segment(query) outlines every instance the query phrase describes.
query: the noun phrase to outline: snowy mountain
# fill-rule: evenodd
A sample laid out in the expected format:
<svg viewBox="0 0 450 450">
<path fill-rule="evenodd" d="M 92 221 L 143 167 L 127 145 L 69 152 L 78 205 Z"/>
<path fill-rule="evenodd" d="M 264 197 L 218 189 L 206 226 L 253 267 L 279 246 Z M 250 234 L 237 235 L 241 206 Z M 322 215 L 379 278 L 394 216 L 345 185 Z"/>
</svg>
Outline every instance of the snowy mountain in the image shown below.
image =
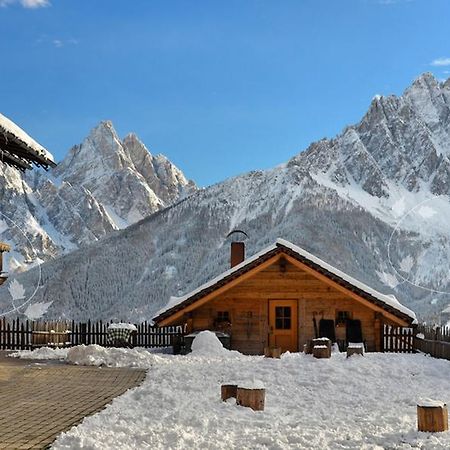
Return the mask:
<svg viewBox="0 0 450 450">
<path fill-rule="evenodd" d="M 97 240 L 112 231 L 124 228 L 177 201 L 196 189 L 194 183 L 186 179 L 181 171 L 162 155 L 153 156 L 135 134 L 131 134 L 120 140 L 111 122 L 101 122 L 80 145 L 74 146 L 58 166 L 46 173 L 37 171 L 24 175 L 15 170 L 0 164 L 0 191 L 2 195 L 0 222 L 0 240 L 11 243 L 16 250 L 10 259 L 10 270 L 26 269 L 37 261 L 45 261 L 78 248 L 83 245 Z"/>
<path fill-rule="evenodd" d="M 251 172 L 198 191 L 167 208 L 154 213 L 124 230 L 109 234 L 104 238 L 19 276 L 29 295 L 38 287 L 32 301 L 53 302 L 48 313 L 50 317 L 148 319 L 174 295 L 181 295 L 228 268 L 229 244 L 224 238 L 232 228 L 245 229 L 250 236 L 247 245 L 248 256 L 282 236 L 381 292 L 395 294 L 402 302 L 424 317 L 431 317 L 450 301 L 450 254 L 449 250 L 450 212 L 450 81 L 440 83 L 430 74 L 423 74 L 400 96 L 375 96 L 367 113 L 358 124 L 348 127 L 337 137 L 316 142 L 286 163 L 271 170 Z M 129 208 L 109 197 L 104 209 L 112 206 L 125 217 L 140 206 Z M 95 182 L 88 192 L 107 194 Z M 119 155 L 113 162 L 120 173 L 122 160 Z M 3 289 L 3 308 L 7 307 L 8 298 Z M 81 150 L 72 151 L 76 156 Z"/>
</svg>

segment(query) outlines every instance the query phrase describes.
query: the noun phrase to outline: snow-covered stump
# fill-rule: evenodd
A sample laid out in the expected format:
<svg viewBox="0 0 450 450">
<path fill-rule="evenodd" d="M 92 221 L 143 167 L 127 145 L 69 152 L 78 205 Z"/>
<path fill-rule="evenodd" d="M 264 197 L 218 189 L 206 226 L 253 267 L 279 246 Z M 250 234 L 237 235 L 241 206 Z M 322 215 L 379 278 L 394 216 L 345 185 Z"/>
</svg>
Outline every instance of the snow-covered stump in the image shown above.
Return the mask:
<svg viewBox="0 0 450 450">
<path fill-rule="evenodd" d="M 230 398 L 236 398 L 237 394 L 237 391 L 238 385 L 226 384 L 221 386 L 221 397 L 222 401 L 225 401 Z"/>
<path fill-rule="evenodd" d="M 280 358 L 281 356 L 281 348 L 277 347 L 265 347 L 264 350 L 265 357 L 272 358 Z"/>
<path fill-rule="evenodd" d="M 249 407 L 255 411 L 263 411 L 265 404 L 265 389 L 255 389 L 238 387 L 237 389 L 236 404 L 242 406 Z"/>
<path fill-rule="evenodd" d="M 355 354 L 357 354 L 363 356 L 364 356 L 364 344 L 362 343 L 358 343 L 356 344 L 350 343 L 347 348 L 347 358 Z"/>
<path fill-rule="evenodd" d="M 331 356 L 331 352 L 329 348 L 325 345 L 317 345 L 313 347 L 313 356 L 320 359 L 323 358 L 330 358 Z"/>
<path fill-rule="evenodd" d="M 321 337 L 323 338 L 317 338 L 312 340 L 312 345 L 313 349 L 312 351 L 313 355 L 317 358 L 330 358 L 331 356 L 331 340 L 327 338 Z M 324 348 L 325 346 L 326 350 L 325 352 Z M 316 355 L 320 355 L 321 356 L 316 356 Z"/>
<path fill-rule="evenodd" d="M 432 400 L 425 400 L 417 404 L 418 431 L 429 432 L 442 432 L 448 430 L 448 412 L 447 405 L 443 402 Z"/>
</svg>

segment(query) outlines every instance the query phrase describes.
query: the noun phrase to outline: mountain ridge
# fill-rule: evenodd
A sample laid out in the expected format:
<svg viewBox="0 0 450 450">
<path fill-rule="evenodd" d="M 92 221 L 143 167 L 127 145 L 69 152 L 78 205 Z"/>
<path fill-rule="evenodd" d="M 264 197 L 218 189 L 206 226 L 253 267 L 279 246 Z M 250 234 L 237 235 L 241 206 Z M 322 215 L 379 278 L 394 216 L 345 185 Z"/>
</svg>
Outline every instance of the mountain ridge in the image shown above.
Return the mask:
<svg viewBox="0 0 450 450">
<path fill-rule="evenodd" d="M 36 172 L 23 175 L 7 167 L 0 166 L 0 189 L 3 195 L 3 225 L 0 229 L 0 239 L 10 242 L 16 248 L 20 248 L 21 252 L 15 251 L 10 259 L 12 270 L 25 270 L 36 261 L 45 261 L 97 240 L 114 230 L 121 229 L 197 190 L 195 183 L 186 179 L 183 173 L 163 155 L 153 156 L 134 133 L 130 133 L 121 141 L 110 121 L 103 121 L 93 128 L 81 144 L 73 146 L 57 167 L 47 172 Z"/>
<path fill-rule="evenodd" d="M 280 238 L 288 240 L 381 292 L 396 295 L 400 301 L 424 318 L 434 317 L 450 299 L 450 259 L 445 251 L 449 247 L 450 191 L 450 82 L 440 83 L 428 74 L 423 74 L 400 96 L 375 96 L 361 122 L 347 127 L 337 136 L 316 142 L 283 164 L 267 171 L 253 171 L 194 192 L 188 197 L 96 242 L 42 266 L 42 284 L 36 295 L 36 301 L 54 301 L 48 312 L 49 317 L 91 318 L 139 320 L 148 319 L 167 302 L 171 295 L 180 295 L 193 289 L 228 268 L 229 250 L 225 237 L 233 228 L 245 229 L 250 236 L 247 245 L 248 256 Z M 36 269 L 19 276 L 28 292 L 36 282 Z"/>
</svg>

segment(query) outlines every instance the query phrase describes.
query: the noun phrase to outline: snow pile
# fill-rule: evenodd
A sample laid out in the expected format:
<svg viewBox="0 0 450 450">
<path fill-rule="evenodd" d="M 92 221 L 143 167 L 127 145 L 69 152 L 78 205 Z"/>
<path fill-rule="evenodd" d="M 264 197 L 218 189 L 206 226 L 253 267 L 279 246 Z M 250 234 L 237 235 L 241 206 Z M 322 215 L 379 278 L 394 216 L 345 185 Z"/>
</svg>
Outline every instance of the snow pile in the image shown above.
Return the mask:
<svg viewBox="0 0 450 450">
<path fill-rule="evenodd" d="M 12 353 L 8 356 L 23 359 L 49 360 L 63 360 L 67 357 L 68 349 L 52 348 L 46 347 L 42 347 L 34 350 L 23 350 Z"/>
<path fill-rule="evenodd" d="M 199 333 L 194 339 L 191 347 L 192 351 L 191 355 L 198 356 L 221 356 L 231 352 L 224 348 L 221 342 L 218 338 L 214 332 L 206 330 Z"/>
<path fill-rule="evenodd" d="M 409 449 L 413 448 L 440 449 L 450 448 L 450 433 L 421 433 L 417 431 L 417 401 L 422 398 L 434 398 L 448 404 L 450 400 L 450 362 L 432 358 L 419 354 L 395 354 L 369 353 L 363 358 L 349 358 L 343 353 L 326 360 L 317 360 L 310 355 L 298 354 L 287 354 L 278 359 L 242 355 L 238 358 L 196 357 L 159 355 L 142 385 L 117 398 L 103 411 L 87 418 L 78 426 L 59 436 L 53 448 L 57 450 L 82 448 L 97 449 L 167 449 L 172 448 L 251 449 L 337 449 Z M 266 410 L 258 412 L 237 406 L 234 402 L 222 402 L 220 398 L 220 385 L 231 381 L 239 385 L 245 384 L 245 380 L 260 380 L 266 391 Z M 121 350 L 126 353 L 134 350 Z"/>
<path fill-rule="evenodd" d="M 124 323 L 120 322 L 118 323 L 111 323 L 108 327 L 108 329 L 124 329 L 132 331 L 137 331 L 137 327 L 133 324 L 129 323 Z"/>
<path fill-rule="evenodd" d="M 149 368 L 159 357 L 151 352 L 147 349 L 143 348 L 126 349 L 122 348 L 107 348 L 96 345 L 80 345 L 69 349 L 66 360 L 67 362 L 78 365 L 115 367 L 130 367 Z"/>
</svg>

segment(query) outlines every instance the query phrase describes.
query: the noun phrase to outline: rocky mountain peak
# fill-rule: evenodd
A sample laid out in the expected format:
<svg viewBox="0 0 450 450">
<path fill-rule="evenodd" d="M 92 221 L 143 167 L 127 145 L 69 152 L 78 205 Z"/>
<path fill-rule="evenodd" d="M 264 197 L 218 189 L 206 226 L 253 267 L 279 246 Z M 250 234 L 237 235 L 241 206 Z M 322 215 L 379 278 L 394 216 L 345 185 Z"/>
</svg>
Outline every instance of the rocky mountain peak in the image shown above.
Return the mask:
<svg viewBox="0 0 450 450">
<path fill-rule="evenodd" d="M 5 204 L 12 195 L 16 207 L 14 212 L 4 208 L 18 223 L 25 221 L 25 237 L 17 227 L 0 233 L 0 238 L 19 248 L 27 248 L 21 243 L 27 237 L 36 248 L 39 258 L 43 260 L 70 251 L 79 246 L 99 239 L 113 230 L 124 228 L 169 205 L 185 195 L 196 190 L 195 183 L 188 181 L 180 170 L 164 157 L 153 157 L 137 135 L 130 133 L 121 141 L 111 121 L 102 121 L 92 129 L 81 143 L 72 147 L 58 166 L 47 173 L 37 171 L 24 175 L 1 166 L 0 177 L 0 191 Z M 30 248 L 15 256 L 19 266 L 32 258 Z"/>
</svg>

